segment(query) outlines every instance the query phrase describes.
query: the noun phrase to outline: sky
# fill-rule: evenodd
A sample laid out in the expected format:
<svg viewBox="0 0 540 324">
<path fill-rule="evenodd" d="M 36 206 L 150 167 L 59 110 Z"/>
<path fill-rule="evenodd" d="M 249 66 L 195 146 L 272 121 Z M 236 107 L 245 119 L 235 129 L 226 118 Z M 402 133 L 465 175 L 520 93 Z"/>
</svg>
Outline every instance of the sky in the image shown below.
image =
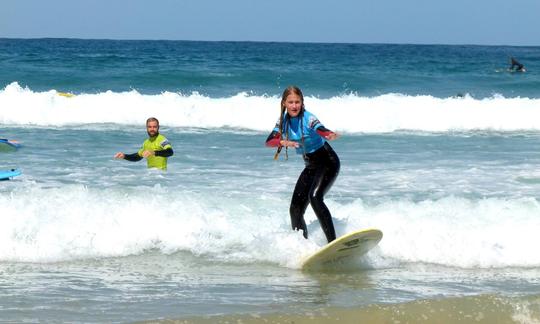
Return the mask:
<svg viewBox="0 0 540 324">
<path fill-rule="evenodd" d="M 267 41 L 290 42 L 436 44 L 462 44 L 531 46 L 540 45 L 540 0 L 325 0 L 85 0 L 0 0 L 0 38 L 45 38 L 122 39 L 146 39 L 229 41 Z"/>
</svg>

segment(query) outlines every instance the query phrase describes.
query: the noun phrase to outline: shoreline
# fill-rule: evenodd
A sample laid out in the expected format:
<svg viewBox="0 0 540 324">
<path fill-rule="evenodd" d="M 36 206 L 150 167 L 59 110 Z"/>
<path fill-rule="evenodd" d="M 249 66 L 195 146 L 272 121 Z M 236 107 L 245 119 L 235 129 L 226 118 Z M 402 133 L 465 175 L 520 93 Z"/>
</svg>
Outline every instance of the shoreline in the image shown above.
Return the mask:
<svg viewBox="0 0 540 324">
<path fill-rule="evenodd" d="M 176 319 L 166 319 L 143 321 L 138 323 L 180 324 L 241 323 L 288 323 L 293 324 L 352 323 L 358 323 L 363 322 L 372 324 L 385 323 L 519 323 L 540 323 L 540 295 L 534 295 L 523 297 L 508 297 L 489 294 L 491 295 L 483 295 L 437 299 L 419 300 L 410 302 L 393 304 L 378 304 L 355 308 L 323 307 L 310 311 L 303 310 L 300 314 L 285 314 L 279 313 L 259 314 L 255 313 L 247 314 L 203 316 L 195 316 Z"/>
</svg>

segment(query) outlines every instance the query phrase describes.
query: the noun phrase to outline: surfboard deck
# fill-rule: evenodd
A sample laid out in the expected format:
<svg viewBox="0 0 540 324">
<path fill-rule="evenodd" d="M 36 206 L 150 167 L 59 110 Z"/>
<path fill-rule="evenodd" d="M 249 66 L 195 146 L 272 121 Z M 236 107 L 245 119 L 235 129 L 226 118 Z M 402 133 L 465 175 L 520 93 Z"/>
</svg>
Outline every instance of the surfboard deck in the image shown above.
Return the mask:
<svg viewBox="0 0 540 324">
<path fill-rule="evenodd" d="M 301 267 L 302 270 L 309 270 L 322 269 L 329 267 L 338 262 L 352 258 L 362 256 L 378 244 L 383 235 L 381 231 L 377 229 L 366 229 L 352 232 L 338 238 L 325 246 L 310 256 L 303 260 Z"/>
<path fill-rule="evenodd" d="M 5 139 L 0 139 L 0 152 L 7 152 L 16 151 L 21 146 L 19 143 Z"/>
<path fill-rule="evenodd" d="M 20 175 L 21 175 L 22 172 L 18 169 L 11 169 L 7 170 L 0 170 L 0 181 L 3 180 L 8 180 L 13 177 Z"/>
</svg>

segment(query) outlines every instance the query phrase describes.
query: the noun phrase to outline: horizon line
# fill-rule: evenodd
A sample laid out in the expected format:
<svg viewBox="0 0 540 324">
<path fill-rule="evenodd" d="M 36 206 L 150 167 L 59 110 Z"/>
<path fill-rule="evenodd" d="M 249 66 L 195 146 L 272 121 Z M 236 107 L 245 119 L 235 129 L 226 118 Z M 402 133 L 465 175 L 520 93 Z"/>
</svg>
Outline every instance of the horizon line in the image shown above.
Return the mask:
<svg viewBox="0 0 540 324">
<path fill-rule="evenodd" d="M 284 44 L 325 44 L 330 45 L 334 44 L 349 45 L 399 45 L 422 46 L 467 46 L 490 47 L 539 47 L 540 45 L 519 45 L 497 44 L 484 44 L 462 43 L 409 43 L 405 42 L 401 43 L 381 42 L 345 42 L 305 41 L 292 41 L 250 40 L 201 40 L 179 39 L 142 39 L 128 38 L 124 39 L 120 38 L 92 38 L 70 37 L 29 37 L 25 38 L 21 37 L 6 37 L 0 36 L 0 40 L 73 40 L 96 41 L 137 41 L 160 42 L 196 42 L 219 43 L 264 43 L 273 44 L 277 43 Z"/>
</svg>

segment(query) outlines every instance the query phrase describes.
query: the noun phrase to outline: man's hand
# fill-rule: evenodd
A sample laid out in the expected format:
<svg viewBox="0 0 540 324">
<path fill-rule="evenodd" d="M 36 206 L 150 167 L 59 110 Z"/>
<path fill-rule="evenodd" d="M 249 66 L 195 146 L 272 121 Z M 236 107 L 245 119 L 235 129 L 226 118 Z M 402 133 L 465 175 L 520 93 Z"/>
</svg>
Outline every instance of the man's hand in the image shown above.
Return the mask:
<svg viewBox="0 0 540 324">
<path fill-rule="evenodd" d="M 154 153 L 154 151 L 144 150 L 146 151 L 143 151 L 142 155 L 144 158 L 148 158 L 148 157 L 156 155 Z"/>
</svg>

